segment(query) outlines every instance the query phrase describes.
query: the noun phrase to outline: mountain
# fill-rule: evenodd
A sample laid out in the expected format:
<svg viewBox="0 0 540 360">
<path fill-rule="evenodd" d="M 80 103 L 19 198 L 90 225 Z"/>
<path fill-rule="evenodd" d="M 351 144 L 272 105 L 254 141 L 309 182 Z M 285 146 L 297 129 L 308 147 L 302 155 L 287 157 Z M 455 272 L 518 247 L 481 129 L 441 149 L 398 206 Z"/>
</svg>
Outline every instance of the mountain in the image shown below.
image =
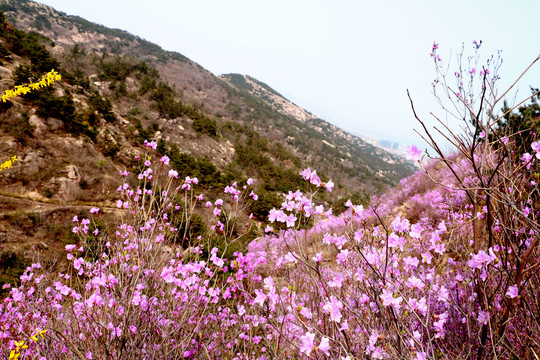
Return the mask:
<svg viewBox="0 0 540 360">
<path fill-rule="evenodd" d="M 144 155 L 143 140 L 154 140 L 159 144 L 152 157 L 167 155 L 181 176 L 198 176 L 202 190 L 210 200 L 217 198 L 225 185 L 252 177 L 256 180 L 260 201 L 248 209 L 262 223 L 271 207 L 279 207 L 285 193 L 298 188 L 307 190 L 298 172 L 307 167 L 316 168 L 324 182 L 330 178 L 337 184 L 334 192 L 317 194 L 316 201 L 333 205 L 337 212 L 349 196 L 364 202 L 413 172 L 413 167 L 403 159 L 377 148 L 296 106 L 269 86 L 246 75 L 229 74 L 217 77 L 193 61 L 178 53 L 166 51 L 154 44 L 121 30 L 107 28 L 34 2 L 0 0 L 0 9 L 3 13 L 0 26 L 0 91 L 37 80 L 53 68 L 62 74 L 62 80 L 47 88 L 0 103 L 0 147 L 1 161 L 15 155 L 20 159 L 12 169 L 0 172 L 0 260 L 20 264 L 33 255 L 32 249 L 40 248 L 52 263 L 64 244 L 75 241 L 67 225 L 74 214 L 85 215 L 91 206 L 99 206 L 114 219 L 116 190 L 121 181 L 117 172 L 126 169 L 137 171 L 132 158 Z M 201 222 L 208 215 L 201 209 Z"/>
</svg>

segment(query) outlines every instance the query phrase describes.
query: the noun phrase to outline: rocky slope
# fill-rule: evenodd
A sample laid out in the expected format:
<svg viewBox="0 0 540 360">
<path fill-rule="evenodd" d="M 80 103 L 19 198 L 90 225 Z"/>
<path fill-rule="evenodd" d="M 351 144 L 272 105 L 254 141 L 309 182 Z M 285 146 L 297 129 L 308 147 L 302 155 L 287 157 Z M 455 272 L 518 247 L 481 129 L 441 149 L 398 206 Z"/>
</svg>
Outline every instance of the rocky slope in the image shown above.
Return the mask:
<svg viewBox="0 0 540 360">
<path fill-rule="evenodd" d="M 216 197 L 226 183 L 251 177 L 255 177 L 261 196 L 260 206 L 250 209 L 260 221 L 268 209 L 280 204 L 280 194 L 304 186 L 297 172 L 305 167 L 316 168 L 324 179 L 332 178 L 337 185 L 335 193 L 319 196 L 317 201 L 339 205 L 352 196 L 360 200 L 380 192 L 411 172 L 413 168 L 402 159 L 374 147 L 296 106 L 268 86 L 248 76 L 236 75 L 215 76 L 181 54 L 164 51 L 157 46 L 123 31 L 110 29 L 60 12 L 41 4 L 22 0 L 14 1 L 0 0 L 0 10 L 5 16 L 0 23 L 0 91 L 12 88 L 15 84 L 31 82 L 52 68 L 61 72 L 63 79 L 46 89 L 0 104 L 0 162 L 16 154 L 20 161 L 12 168 L 0 173 L 0 189 L 3 204 L 0 210 L 0 263 L 21 264 L 34 254 L 37 245 L 52 264 L 63 244 L 75 241 L 67 225 L 74 214 L 84 215 L 92 205 L 104 208 L 103 227 L 114 222 L 115 189 L 120 183 L 118 172 L 126 168 L 136 171 L 132 159 L 143 154 L 142 140 L 154 139 L 160 144 L 152 156 L 169 155 L 172 165 L 182 176 L 197 175 L 208 198 Z M 0 266 L 0 275 L 5 272 L 6 266 Z"/>
</svg>

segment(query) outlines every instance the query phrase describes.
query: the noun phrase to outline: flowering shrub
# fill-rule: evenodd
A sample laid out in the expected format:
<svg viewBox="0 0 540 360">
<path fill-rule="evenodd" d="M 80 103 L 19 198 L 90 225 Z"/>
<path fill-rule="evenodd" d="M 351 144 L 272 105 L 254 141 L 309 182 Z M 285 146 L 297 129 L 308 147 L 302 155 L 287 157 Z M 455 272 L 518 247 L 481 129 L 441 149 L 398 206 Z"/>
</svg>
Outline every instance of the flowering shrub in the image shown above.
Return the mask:
<svg viewBox="0 0 540 360">
<path fill-rule="evenodd" d="M 105 239 L 97 246 L 87 241 L 90 235 L 99 235 L 98 230 L 91 234 L 91 220 L 74 217 L 73 231 L 81 236 L 81 245 L 66 245 L 69 267 L 65 273 L 51 274 L 38 263 L 32 264 L 21 278 L 21 286 L 11 290 L 9 295 L 0 306 L 0 348 L 2 352 L 20 352 L 28 357 L 97 359 L 106 358 L 189 358 L 204 351 L 215 355 L 242 353 L 248 348 L 256 352 L 264 352 L 258 342 L 252 344 L 250 334 L 239 340 L 238 335 L 244 324 L 238 318 L 245 314 L 243 298 L 249 298 L 249 288 L 242 284 L 256 263 L 238 253 L 233 262 L 222 259 L 216 248 L 208 249 L 209 256 L 203 256 L 206 243 L 194 244 L 190 249 L 172 248 L 172 241 L 178 230 L 169 220 L 174 212 L 182 207 L 189 210 L 183 221 L 188 223 L 195 203 L 204 201 L 203 195 L 195 195 L 194 190 L 199 180 L 188 177 L 176 185 L 176 170 L 164 171 L 168 159 L 164 156 L 155 172 L 149 159 L 144 161 L 145 169 L 137 176 L 141 185 L 133 189 L 126 181 L 118 190 L 124 195 L 116 204 L 126 212 L 126 222 L 118 226 L 114 239 Z M 246 199 L 253 199 L 256 195 L 247 184 L 239 189 L 236 183 L 224 189 L 232 209 L 227 212 L 221 208 L 225 200 L 218 199 L 212 205 L 216 218 L 213 235 L 223 235 L 228 243 L 234 240 L 229 232 Z M 42 329 L 48 329 L 48 335 L 42 342 L 26 344 L 24 349 L 17 344 Z M 89 210 L 93 216 L 99 216 L 99 208 Z M 182 204 L 173 203 L 174 199 L 184 199 Z M 162 178 L 166 179 L 165 185 L 158 186 Z M 147 142 L 147 146 L 154 148 L 155 142 Z M 121 176 L 126 177 L 130 174 L 123 170 Z"/>
<path fill-rule="evenodd" d="M 18 85 L 13 88 L 15 89 L 9 89 L 4 92 L 1 97 L 3 102 L 5 102 L 11 98 L 29 93 L 34 90 L 49 86 L 56 81 L 61 79 L 61 75 L 53 69 L 45 75 L 38 81 L 34 83 L 31 83 L 27 85 Z"/>
<path fill-rule="evenodd" d="M 426 129 L 426 137 L 436 155 L 423 162 L 421 170 L 365 208 L 346 201 L 347 210 L 339 216 L 312 201 L 317 191 L 332 191 L 333 181 L 322 182 L 315 171 L 307 168 L 299 174 L 309 183 L 309 192 L 292 191 L 285 195 L 280 208 L 270 210 L 265 234 L 251 242 L 246 253 L 235 252 L 230 259 L 222 255 L 249 230 L 251 224 L 240 215 L 258 198 L 251 179 L 225 186 L 223 198 L 210 201 L 196 191 L 199 179 L 188 176 L 181 180 L 165 155 L 155 165 L 149 157 L 143 158 L 135 187 L 127 181 L 117 189 L 121 195 L 116 204 L 126 215 L 111 238 L 93 229 L 92 220 L 75 217 L 73 231 L 80 236 L 80 244 L 66 246 L 67 271 L 54 274 L 37 262 L 27 269 L 18 288 L 13 288 L 0 305 L 0 353 L 6 357 L 49 359 L 181 359 L 436 359 L 531 358 L 540 353 L 540 332 L 538 296 L 540 255 L 539 246 L 537 173 L 540 143 L 534 140 L 526 150 L 516 146 L 514 134 L 503 134 L 493 121 L 493 107 L 477 112 L 472 86 L 458 84 L 458 91 L 443 88 L 473 120 L 468 136 L 448 134 L 457 148 L 451 156 L 444 154 Z M 195 238 L 188 235 L 195 208 L 206 208 L 212 219 L 207 232 Z M 481 73 L 485 92 L 495 81 L 485 67 L 481 72 L 466 70 L 472 80 Z M 38 342 L 26 341 L 46 330 L 47 334 Z M 419 161 L 422 152 L 411 147 L 410 155 Z M 432 55 L 437 66 L 442 62 L 434 45 Z M 99 208 L 90 209 L 91 217 L 100 217 Z M 158 144 L 146 141 L 144 145 L 154 150 Z M 487 96 L 486 101 L 494 106 L 498 101 Z M 128 178 L 131 174 L 122 170 L 121 177 Z M 434 85 L 446 83 L 443 77 Z"/>
<path fill-rule="evenodd" d="M 11 157 L 11 158 L 0 164 L 0 172 L 6 169 L 8 169 L 12 167 L 14 162 L 18 160 L 16 155 L 15 155 Z"/>
</svg>

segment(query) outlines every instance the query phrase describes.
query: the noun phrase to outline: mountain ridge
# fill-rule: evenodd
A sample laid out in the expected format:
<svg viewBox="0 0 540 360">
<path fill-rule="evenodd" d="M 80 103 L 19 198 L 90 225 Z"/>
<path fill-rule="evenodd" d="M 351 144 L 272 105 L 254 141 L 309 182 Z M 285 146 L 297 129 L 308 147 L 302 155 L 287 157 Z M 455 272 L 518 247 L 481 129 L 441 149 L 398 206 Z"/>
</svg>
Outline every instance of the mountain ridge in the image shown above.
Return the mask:
<svg viewBox="0 0 540 360">
<path fill-rule="evenodd" d="M 337 184 L 334 193 L 317 193 L 315 200 L 339 210 L 348 198 L 364 201 L 394 184 L 414 170 L 405 160 L 376 148 L 293 104 L 269 86 L 247 75 L 238 75 L 235 84 L 228 75 L 216 77 L 197 63 L 178 53 L 165 51 L 158 46 L 121 30 L 110 29 L 57 11 L 45 5 L 23 0 L 14 1 L 0 0 L 0 9 L 10 23 L 2 22 L 0 38 L 0 91 L 31 80 L 55 66 L 64 78 L 50 87 L 2 104 L 0 111 L 0 153 L 11 156 L 17 154 L 21 160 L 14 168 L 0 173 L 0 193 L 38 201 L 80 204 L 72 208 L 82 217 L 88 206 L 114 207 L 115 191 L 119 184 L 118 172 L 127 168 L 134 173 L 133 157 L 145 155 L 142 140 L 156 140 L 157 146 L 151 157 L 167 155 L 180 176 L 198 176 L 202 188 L 210 199 L 216 199 L 225 185 L 253 177 L 258 185 L 259 200 L 248 209 L 260 223 L 253 236 L 261 233 L 268 209 L 280 206 L 284 193 L 305 187 L 298 172 L 307 166 L 316 169 L 324 182 L 331 179 Z M 30 209 L 13 201 L 0 210 L 0 245 L 27 258 L 35 244 L 43 243 L 53 252 L 63 248 L 56 238 L 68 242 L 73 240 L 66 228 L 71 215 L 68 205 L 56 211 Z M 198 209 L 202 221 L 210 216 L 204 209 Z"/>
</svg>

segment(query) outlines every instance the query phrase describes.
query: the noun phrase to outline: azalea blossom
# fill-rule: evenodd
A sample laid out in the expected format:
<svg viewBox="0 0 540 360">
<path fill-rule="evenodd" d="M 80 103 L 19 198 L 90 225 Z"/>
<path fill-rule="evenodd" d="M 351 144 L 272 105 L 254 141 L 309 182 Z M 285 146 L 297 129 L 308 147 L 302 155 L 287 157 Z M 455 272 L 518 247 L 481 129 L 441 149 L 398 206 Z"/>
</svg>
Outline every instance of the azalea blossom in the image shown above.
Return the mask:
<svg viewBox="0 0 540 360">
<path fill-rule="evenodd" d="M 422 153 L 422 151 L 417 148 L 416 145 L 412 145 L 412 146 L 407 147 L 407 159 L 415 161 L 420 161 Z"/>
<path fill-rule="evenodd" d="M 315 345 L 314 341 L 315 337 L 315 334 L 308 331 L 300 338 L 301 342 L 300 351 L 308 356 L 311 354 Z"/>
<path fill-rule="evenodd" d="M 514 298 L 516 298 L 519 294 L 518 286 L 516 285 L 512 285 L 511 287 L 510 285 L 506 293 L 507 296 L 513 299 Z"/>
</svg>

